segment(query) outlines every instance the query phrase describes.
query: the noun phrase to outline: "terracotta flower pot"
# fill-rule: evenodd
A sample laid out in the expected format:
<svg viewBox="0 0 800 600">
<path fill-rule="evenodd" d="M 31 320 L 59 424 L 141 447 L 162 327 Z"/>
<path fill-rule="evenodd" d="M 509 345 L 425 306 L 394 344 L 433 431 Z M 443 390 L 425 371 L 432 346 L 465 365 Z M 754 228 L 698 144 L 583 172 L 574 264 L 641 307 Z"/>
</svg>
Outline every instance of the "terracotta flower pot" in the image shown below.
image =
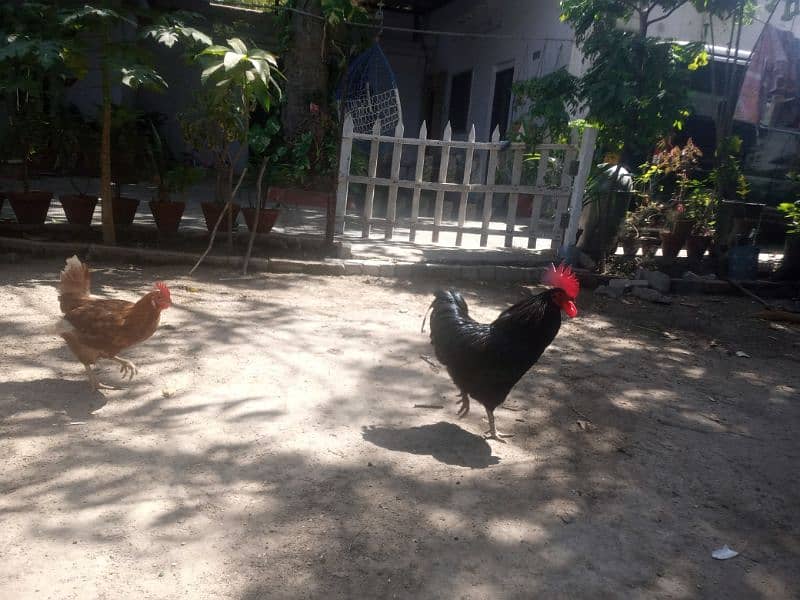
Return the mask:
<svg viewBox="0 0 800 600">
<path fill-rule="evenodd" d="M 676 258 L 683 245 L 683 240 L 680 239 L 680 235 L 672 232 L 660 232 L 662 255 L 666 258 Z"/>
<path fill-rule="evenodd" d="M 179 225 L 186 206 L 186 202 L 166 202 L 150 201 L 149 206 L 154 218 L 158 231 L 165 234 L 173 234 L 178 231 Z"/>
<path fill-rule="evenodd" d="M 267 198 L 269 202 L 285 204 L 291 204 L 307 206 L 316 206 L 324 208 L 328 205 L 329 200 L 333 193 L 313 190 L 307 190 L 296 188 L 286 188 L 271 186 L 268 192 Z"/>
<path fill-rule="evenodd" d="M 216 203 L 202 203 L 201 206 L 208 231 L 211 232 L 215 225 L 224 206 L 224 204 Z M 235 225 L 241 207 L 237 204 L 233 203 L 231 207 L 232 211 L 232 220 Z M 226 214 L 220 223 L 218 231 L 223 232 L 228 232 L 228 217 Z"/>
<path fill-rule="evenodd" d="M 696 223 L 692 220 L 684 218 L 678 218 L 674 224 L 672 232 L 674 234 L 676 242 L 680 242 L 681 246 L 683 246 L 690 234 L 695 224 Z"/>
<path fill-rule="evenodd" d="M 126 197 L 115 197 L 112 201 L 112 214 L 113 220 L 116 225 L 128 226 L 133 223 L 139 203 L 138 199 Z"/>
<path fill-rule="evenodd" d="M 67 220 L 70 224 L 87 226 L 91 224 L 93 216 L 98 200 L 97 196 L 81 195 L 63 195 L 59 197 L 60 202 L 64 210 Z"/>
<path fill-rule="evenodd" d="M 51 191 L 31 191 L 27 192 L 10 192 L 6 194 L 19 223 L 26 225 L 41 225 L 45 222 L 53 195 Z"/>
<path fill-rule="evenodd" d="M 778 277 L 782 279 L 800 279 L 800 234 L 790 233 L 785 237 L 784 254 L 783 259 L 780 267 L 778 271 Z"/>
<path fill-rule="evenodd" d="M 644 258 L 653 258 L 660 244 L 659 240 L 652 238 L 644 238 L 640 240 Z"/>
<path fill-rule="evenodd" d="M 712 237 L 708 235 L 689 235 L 686 242 L 687 255 L 689 259 L 696 260 L 701 259 L 710 245 Z"/>
<path fill-rule="evenodd" d="M 621 245 L 623 249 L 623 255 L 627 257 L 631 257 L 635 256 L 638 248 L 638 243 L 637 239 L 633 238 L 625 238 L 621 240 Z"/>
<path fill-rule="evenodd" d="M 516 215 L 518 217 L 527 218 L 531 218 L 532 210 L 533 196 L 526 194 L 520 194 L 518 198 L 517 212 Z"/>
<path fill-rule="evenodd" d="M 259 219 L 257 233 L 262 234 L 269 233 L 273 227 L 280 213 L 280 210 L 276 208 L 269 208 L 267 209 L 262 209 L 259 214 Z M 242 212 L 249 231 L 253 230 L 256 212 L 256 208 L 242 208 Z"/>
</svg>

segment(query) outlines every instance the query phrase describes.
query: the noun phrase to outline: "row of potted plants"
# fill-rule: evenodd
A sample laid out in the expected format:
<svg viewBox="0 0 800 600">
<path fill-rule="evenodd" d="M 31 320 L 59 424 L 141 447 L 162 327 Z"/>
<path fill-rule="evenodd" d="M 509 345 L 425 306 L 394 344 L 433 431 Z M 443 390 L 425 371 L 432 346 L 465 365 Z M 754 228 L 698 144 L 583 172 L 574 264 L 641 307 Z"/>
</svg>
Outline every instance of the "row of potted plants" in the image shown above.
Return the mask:
<svg viewBox="0 0 800 600">
<path fill-rule="evenodd" d="M 638 187 L 638 207 L 628 212 L 619 232 L 619 239 L 626 255 L 634 255 L 639 245 L 645 256 L 653 256 L 660 245 L 664 258 L 675 258 L 685 245 L 689 259 L 699 260 L 710 247 L 713 241 L 717 206 L 713 182 L 715 176 L 713 172 L 707 177 L 700 179 L 692 177 L 702 153 L 690 138 L 683 146 L 670 144 L 666 141 L 660 142 L 650 162 L 643 166 L 642 174 L 635 180 Z"/>
<path fill-rule="evenodd" d="M 114 125 L 131 110 L 112 102 L 111 86 L 166 88 L 166 83 L 154 69 L 148 46 L 154 42 L 169 47 L 182 40 L 190 65 L 197 65 L 201 85 L 194 107 L 180 118 L 186 144 L 212 157 L 216 175 L 215 200 L 219 206 L 203 207 L 208 220 L 213 220 L 213 211 L 226 207 L 239 213 L 233 201 L 234 175 L 248 146 L 250 151 L 250 175 L 258 173 L 253 182 L 257 190 L 254 212 L 243 210 L 246 221 L 259 222 L 258 231 L 270 230 L 278 212 L 269 208 L 261 183 L 287 164 L 294 169 L 302 152 L 302 144 L 290 144 L 280 136 L 280 121 L 275 117 L 281 94 L 276 56 L 234 37 L 218 45 L 207 35 L 180 20 L 184 13 L 120 12 L 101 4 L 63 11 L 54 6 L 32 4 L 5 16 L 13 22 L 14 35 L 0 36 L 0 88 L 7 99 L 21 99 L 1 125 L 3 137 L 14 142 L 4 145 L 2 158 L 20 160 L 22 190 L 9 194 L 19 223 L 43 223 L 54 194 L 30 188 L 30 170 L 38 165 L 72 175 L 77 162 L 95 165 L 88 175 L 100 176 L 100 196 L 111 201 L 102 205 L 104 240 L 114 243 L 114 225 L 132 222 L 138 202 L 120 195 L 120 171 L 127 167 L 140 172 L 147 153 L 157 191 L 150 206 L 157 224 L 164 231 L 176 231 L 186 203 L 171 198 L 184 190 L 198 177 L 197 169 L 177 162 L 169 153 L 153 121 L 135 117 Z M 96 124 L 83 122 L 79 114 L 63 109 L 69 85 L 86 76 L 90 56 L 98 52 L 103 98 Z M 89 223 L 99 200 L 84 193 L 64 196 L 62 202 L 70 222 Z M 275 129 L 262 144 L 251 135 L 251 120 L 258 110 L 270 116 Z M 307 156 L 321 140 L 312 127 L 302 132 Z M 85 33 L 95 28 L 106 33 L 100 46 L 87 44 Z M 150 127 L 144 151 L 141 143 L 141 128 Z M 117 27 L 138 35 L 116 37 Z M 308 173 L 313 167 L 309 158 L 303 166 Z M 92 155 L 90 160 L 78 160 L 77 155 Z M 112 180 L 117 181 L 116 194 L 112 193 Z M 43 86 L 42 81 L 58 83 Z"/>
<path fill-rule="evenodd" d="M 48 191 L 35 190 L 27 192 L 8 192 L 0 195 L 0 210 L 6 197 L 20 225 L 40 225 L 44 223 L 55 195 Z M 150 201 L 148 205 L 158 230 L 161 234 L 173 234 L 177 233 L 187 202 L 163 198 Z M 84 194 L 64 194 L 57 197 L 63 209 L 68 223 L 87 227 L 91 224 L 99 198 L 96 196 Z M 123 196 L 116 196 L 111 209 L 115 226 L 132 226 L 140 202 L 137 198 Z M 280 213 L 279 203 L 275 207 L 263 208 L 259 217 L 257 233 L 269 234 Z M 223 206 L 215 203 L 202 203 L 202 207 L 207 227 L 212 230 Z M 238 204 L 233 204 L 233 219 L 234 223 L 241 211 L 248 229 L 252 231 L 255 223 L 256 207 L 241 208 Z M 227 224 L 224 220 L 221 226 L 226 231 Z"/>
</svg>

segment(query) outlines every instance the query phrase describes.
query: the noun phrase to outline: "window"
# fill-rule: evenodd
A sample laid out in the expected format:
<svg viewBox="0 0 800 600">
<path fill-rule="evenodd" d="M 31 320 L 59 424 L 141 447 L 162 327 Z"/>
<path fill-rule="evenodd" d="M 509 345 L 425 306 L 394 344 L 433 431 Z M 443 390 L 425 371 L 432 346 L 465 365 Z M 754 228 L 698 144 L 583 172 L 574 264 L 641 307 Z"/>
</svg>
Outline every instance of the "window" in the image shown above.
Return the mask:
<svg viewBox="0 0 800 600">
<path fill-rule="evenodd" d="M 449 119 L 453 133 L 463 133 L 467 131 L 467 124 L 469 111 L 472 75 L 472 70 L 453 75 L 451 86 L 449 109 Z"/>
<path fill-rule="evenodd" d="M 506 130 L 508 126 L 509 121 L 512 93 L 512 86 L 514 78 L 514 69 L 511 67 L 496 72 L 495 78 L 490 127 L 489 131 L 493 133 L 495 126 L 499 127 L 501 139 L 505 139 Z"/>
</svg>

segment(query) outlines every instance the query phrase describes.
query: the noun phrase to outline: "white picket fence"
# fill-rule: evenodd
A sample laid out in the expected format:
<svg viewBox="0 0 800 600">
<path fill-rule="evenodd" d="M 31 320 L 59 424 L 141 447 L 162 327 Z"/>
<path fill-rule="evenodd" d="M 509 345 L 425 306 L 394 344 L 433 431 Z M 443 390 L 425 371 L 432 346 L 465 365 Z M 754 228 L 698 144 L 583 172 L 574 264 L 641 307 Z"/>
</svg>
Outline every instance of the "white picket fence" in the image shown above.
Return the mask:
<svg viewBox="0 0 800 600">
<path fill-rule="evenodd" d="M 349 114 L 344 121 L 340 158 L 336 210 L 336 232 L 342 235 L 348 222 L 361 224 L 361 238 L 370 238 L 372 226 L 382 226 L 385 240 L 392 240 L 398 227 L 407 227 L 409 241 L 414 242 L 418 231 L 431 231 L 432 242 L 439 242 L 441 232 L 456 232 L 455 245 L 461 247 L 464 234 L 480 234 L 480 246 L 487 246 L 491 236 L 502 236 L 504 246 L 512 247 L 514 237 L 528 237 L 527 246 L 535 249 L 537 238 L 551 239 L 551 248 L 558 248 L 565 233 L 572 234 L 567 243 L 573 242 L 597 132 L 589 128 L 585 129 L 581 140 L 577 130 L 573 131 L 569 144 L 543 143 L 535 149 L 540 155 L 535 185 L 521 185 L 526 148 L 523 142 L 501 141 L 499 131 L 496 127 L 489 142 L 476 142 L 474 124 L 466 141 L 453 140 L 450 123 L 446 126 L 442 140 L 427 139 L 427 127 L 423 121 L 417 138 L 404 138 L 404 124 L 397 123 L 394 136 L 381 135 L 380 121 L 376 121 L 371 134 L 353 132 L 353 122 Z M 368 141 L 370 146 L 366 176 L 350 174 L 354 139 Z M 347 215 L 350 184 L 362 184 L 366 187 L 361 215 Z M 437 181 L 424 181 L 426 149 L 432 147 L 441 149 Z M 413 179 L 400 179 L 403 146 L 416 146 L 416 162 Z M 460 182 L 447 181 L 452 149 L 464 149 L 464 167 Z M 467 208 L 470 194 L 484 194 L 479 226 L 467 224 Z M 397 219 L 397 200 L 400 187 L 412 190 L 410 218 Z M 488 151 L 486 174 L 482 183 L 471 182 L 476 151 Z M 388 178 L 377 176 L 380 147 L 384 143 L 392 145 L 390 174 Z M 457 218 L 450 225 L 442 219 L 446 192 L 458 193 Z M 519 199 L 522 194 L 532 196 L 532 210 L 526 226 L 518 227 L 517 210 Z M 374 218 L 373 211 L 376 189 L 380 186 L 387 187 L 388 194 L 385 218 Z M 497 183 L 500 153 L 511 152 L 511 171 L 509 184 Z M 420 198 L 424 189 L 436 193 L 432 217 L 420 217 Z M 496 194 L 508 194 L 506 214 L 499 220 L 493 213 L 493 199 Z M 548 207 L 547 215 L 541 214 L 546 203 Z"/>
</svg>

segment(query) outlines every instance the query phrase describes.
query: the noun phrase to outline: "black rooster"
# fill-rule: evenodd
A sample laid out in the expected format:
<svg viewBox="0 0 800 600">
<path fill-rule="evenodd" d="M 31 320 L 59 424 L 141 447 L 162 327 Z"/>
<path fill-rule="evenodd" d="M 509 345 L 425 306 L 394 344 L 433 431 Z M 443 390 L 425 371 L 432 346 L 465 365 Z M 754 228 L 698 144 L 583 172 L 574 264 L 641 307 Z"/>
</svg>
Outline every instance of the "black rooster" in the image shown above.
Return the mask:
<svg viewBox="0 0 800 600">
<path fill-rule="evenodd" d="M 460 293 L 453 291 L 437 291 L 431 305 L 430 336 L 438 360 L 443 364 L 461 393 L 459 418 L 469 414 L 469 396 L 485 407 L 490 427 L 485 437 L 501 441 L 495 426 L 494 409 L 503 403 L 511 389 L 537 360 L 554 339 L 560 328 L 562 309 L 570 318 L 578 315 L 574 300 L 579 292 L 579 283 L 569 267 L 562 265 L 557 268 L 553 266 L 546 271 L 541 281 L 552 288 L 525 299 L 504 310 L 492 324 L 480 324 L 469 316 L 467 305 Z"/>
</svg>

